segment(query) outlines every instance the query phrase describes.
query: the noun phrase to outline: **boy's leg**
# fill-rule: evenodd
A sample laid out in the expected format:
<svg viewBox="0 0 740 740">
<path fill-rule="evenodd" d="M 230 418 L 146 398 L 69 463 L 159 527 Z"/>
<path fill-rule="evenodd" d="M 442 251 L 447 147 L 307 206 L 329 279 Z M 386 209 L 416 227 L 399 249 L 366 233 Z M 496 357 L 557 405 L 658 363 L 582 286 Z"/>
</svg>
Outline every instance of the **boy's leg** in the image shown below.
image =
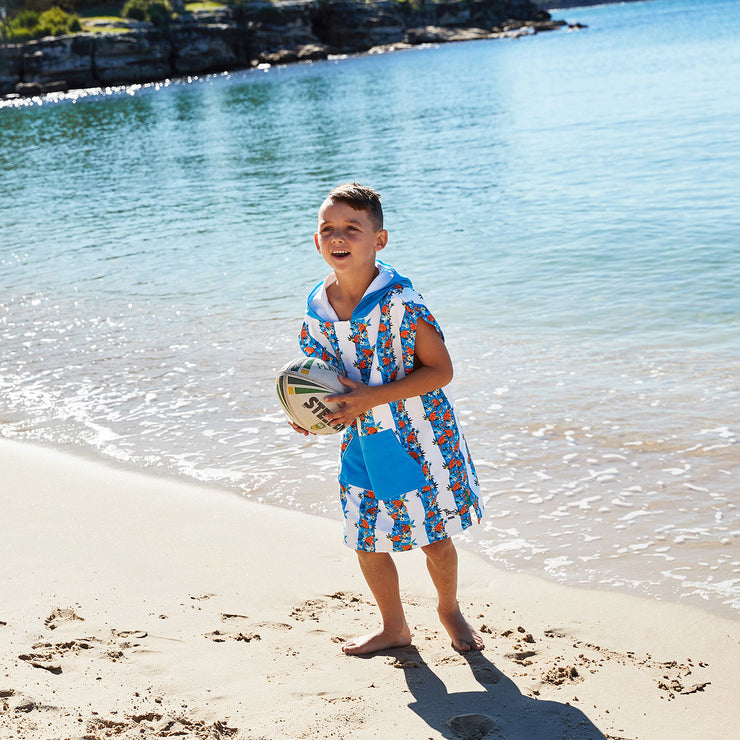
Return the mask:
<svg viewBox="0 0 740 740">
<path fill-rule="evenodd" d="M 483 649 L 484 645 L 482 637 L 467 621 L 461 613 L 457 599 L 457 584 L 458 562 L 457 552 L 451 539 L 447 538 L 422 547 L 426 555 L 428 569 L 438 595 L 438 612 L 440 620 L 451 638 L 453 648 L 462 652 Z"/>
<path fill-rule="evenodd" d="M 382 619 L 382 627 L 376 631 L 349 641 L 342 648 L 345 653 L 355 655 L 367 654 L 381 650 L 409 645 L 411 641 L 411 632 L 406 621 L 400 597 L 398 574 L 390 553 L 382 553 L 358 551 L 358 558 L 362 572 L 379 608 Z"/>
</svg>

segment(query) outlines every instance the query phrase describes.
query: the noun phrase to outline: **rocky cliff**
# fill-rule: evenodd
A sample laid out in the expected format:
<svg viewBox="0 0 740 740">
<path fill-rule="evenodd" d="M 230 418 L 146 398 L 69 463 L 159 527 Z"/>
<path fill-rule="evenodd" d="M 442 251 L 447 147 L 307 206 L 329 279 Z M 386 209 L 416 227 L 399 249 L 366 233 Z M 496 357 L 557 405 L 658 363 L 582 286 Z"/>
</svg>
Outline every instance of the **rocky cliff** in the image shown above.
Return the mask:
<svg viewBox="0 0 740 740">
<path fill-rule="evenodd" d="M 254 0 L 246 4 L 213 12 L 184 15 L 164 30 L 142 25 L 117 33 L 96 34 L 83 33 L 0 47 L 0 95 L 35 95 L 57 90 L 147 82 L 173 77 L 244 68 L 264 63 L 272 64 L 324 58 L 328 55 L 365 52 L 377 47 L 401 48 L 415 44 L 528 34 L 564 26 L 527 0 L 328 0 Z"/>
</svg>

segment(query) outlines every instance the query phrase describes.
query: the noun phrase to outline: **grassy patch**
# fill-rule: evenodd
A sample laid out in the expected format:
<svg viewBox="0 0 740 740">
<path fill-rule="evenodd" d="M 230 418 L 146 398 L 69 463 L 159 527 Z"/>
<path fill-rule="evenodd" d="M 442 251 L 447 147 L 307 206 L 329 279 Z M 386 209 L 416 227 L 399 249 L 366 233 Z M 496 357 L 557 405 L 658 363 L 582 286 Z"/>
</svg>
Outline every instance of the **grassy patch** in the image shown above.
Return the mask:
<svg viewBox="0 0 740 740">
<path fill-rule="evenodd" d="M 213 0 L 199 0 L 198 2 L 186 3 L 185 6 L 185 11 L 190 13 L 198 11 L 208 11 L 220 9 L 226 7 L 225 3 L 216 2 Z"/>
<path fill-rule="evenodd" d="M 80 19 L 83 32 L 100 34 L 113 33 L 124 33 L 129 29 L 117 25 L 123 20 L 118 16 L 99 16 Z M 106 21 L 106 23 L 101 22 Z"/>
<path fill-rule="evenodd" d="M 122 32 L 126 29 L 119 28 L 115 25 L 122 20 L 120 13 L 121 6 L 119 2 L 115 4 L 103 4 L 84 8 L 79 11 L 80 21 L 83 32 L 100 34 Z"/>
</svg>

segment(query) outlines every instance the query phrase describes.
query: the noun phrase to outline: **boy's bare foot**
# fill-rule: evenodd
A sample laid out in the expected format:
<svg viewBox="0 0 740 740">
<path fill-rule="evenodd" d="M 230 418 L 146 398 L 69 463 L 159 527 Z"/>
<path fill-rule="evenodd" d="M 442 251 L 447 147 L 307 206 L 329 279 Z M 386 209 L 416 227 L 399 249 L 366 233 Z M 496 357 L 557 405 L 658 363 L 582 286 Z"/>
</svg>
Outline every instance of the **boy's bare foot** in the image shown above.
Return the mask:
<svg viewBox="0 0 740 740">
<path fill-rule="evenodd" d="M 445 614 L 439 612 L 440 621 L 447 631 L 451 639 L 453 648 L 460 652 L 466 652 L 483 650 L 485 646 L 482 636 L 472 627 L 459 610 L 449 614 Z"/>
<path fill-rule="evenodd" d="M 350 655 L 366 655 L 383 650 L 400 647 L 405 647 L 411 644 L 412 632 L 406 627 L 399 631 L 387 631 L 381 628 L 375 632 L 353 639 L 342 646 L 343 653 Z"/>
</svg>

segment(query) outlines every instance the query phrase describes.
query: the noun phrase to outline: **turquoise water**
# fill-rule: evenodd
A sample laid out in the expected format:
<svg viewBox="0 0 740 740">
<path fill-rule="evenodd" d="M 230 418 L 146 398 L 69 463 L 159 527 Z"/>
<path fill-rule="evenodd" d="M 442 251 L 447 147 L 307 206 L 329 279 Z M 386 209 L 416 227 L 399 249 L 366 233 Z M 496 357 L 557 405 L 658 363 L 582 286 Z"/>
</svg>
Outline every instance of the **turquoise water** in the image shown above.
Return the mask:
<svg viewBox="0 0 740 740">
<path fill-rule="evenodd" d="M 465 543 L 505 567 L 567 581 L 689 601 L 723 614 L 740 608 L 738 537 L 740 317 L 740 8 L 736 2 L 656 1 L 573 9 L 554 14 L 590 27 L 515 40 L 481 41 L 110 90 L 91 90 L 35 101 L 0 102 L 0 435 L 43 442 L 158 472 L 183 475 L 228 487 L 257 500 L 339 517 L 335 488 L 336 439 L 305 441 L 286 428 L 272 388 L 274 371 L 297 353 L 296 337 L 306 293 L 325 273 L 312 241 L 317 206 L 333 184 L 354 178 L 382 191 L 391 239 L 383 257 L 414 279 L 445 329 L 457 372 L 451 388 L 488 498 L 488 517 Z"/>
</svg>

